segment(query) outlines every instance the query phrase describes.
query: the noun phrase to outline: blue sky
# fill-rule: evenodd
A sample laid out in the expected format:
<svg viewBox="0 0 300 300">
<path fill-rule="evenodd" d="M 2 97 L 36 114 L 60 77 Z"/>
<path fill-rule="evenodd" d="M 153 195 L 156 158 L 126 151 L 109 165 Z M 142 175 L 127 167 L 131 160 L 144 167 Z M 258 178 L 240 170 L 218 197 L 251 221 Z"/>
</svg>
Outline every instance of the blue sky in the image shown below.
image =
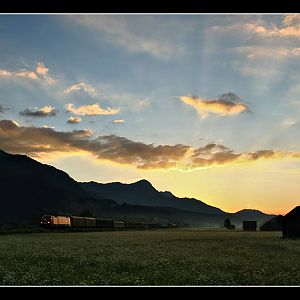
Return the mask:
<svg viewBox="0 0 300 300">
<path fill-rule="evenodd" d="M 99 152 L 91 152 L 103 164 L 109 162 L 117 164 L 116 168 L 132 168 L 157 170 L 161 174 L 154 178 L 150 173 L 135 173 L 134 178 L 147 177 L 149 179 L 168 178 L 169 158 L 181 161 L 184 157 L 184 170 L 227 164 L 237 157 L 239 162 L 253 160 L 254 152 L 264 159 L 271 158 L 272 163 L 293 158 L 293 162 L 288 164 L 293 172 L 298 169 L 299 142 L 300 78 L 300 15 L 0 15 L 0 120 L 14 121 L 23 128 L 41 127 L 45 125 L 53 128 L 53 134 L 86 129 L 92 133 L 87 139 L 96 139 L 99 136 L 113 135 L 134 142 L 155 147 L 160 145 L 174 146 L 179 144 L 187 147 L 179 156 L 179 148 L 165 149 L 158 154 L 154 163 L 150 146 L 149 155 L 141 156 L 136 151 L 133 158 L 129 149 L 126 155 L 118 152 L 115 160 L 112 156 L 101 156 Z M 9 146 L 0 137 L 0 147 L 11 152 L 20 152 L 50 161 L 66 171 L 71 171 L 71 164 L 66 150 L 58 151 L 67 154 L 56 159 L 41 155 L 46 153 Z M 187 167 L 187 153 L 210 144 L 221 145 L 197 158 L 190 166 L 191 155 Z M 72 166 L 72 177 L 84 179 Z M 109 171 L 109 177 L 94 178 L 103 181 L 115 180 Z M 161 189 L 168 179 L 156 182 Z M 109 141 L 120 146 L 125 140 Z M 241 154 L 241 156 L 228 157 L 229 153 Z M 24 143 L 30 144 L 32 141 L 24 137 Z M 213 157 L 213 163 L 202 160 Z M 191 195 L 203 196 L 195 191 Z M 57 146 L 57 141 L 47 148 Z M 78 122 L 66 122 L 71 118 Z M 278 151 L 269 155 L 270 152 L 259 151 Z M 175 167 L 181 170 L 180 163 Z"/>
</svg>

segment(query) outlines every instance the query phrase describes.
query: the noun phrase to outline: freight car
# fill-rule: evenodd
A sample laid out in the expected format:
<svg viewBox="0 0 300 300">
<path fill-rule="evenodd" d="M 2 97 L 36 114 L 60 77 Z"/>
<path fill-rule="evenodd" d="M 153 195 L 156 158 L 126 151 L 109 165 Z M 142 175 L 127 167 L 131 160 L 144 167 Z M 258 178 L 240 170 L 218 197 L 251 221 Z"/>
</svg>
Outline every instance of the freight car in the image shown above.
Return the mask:
<svg viewBox="0 0 300 300">
<path fill-rule="evenodd" d="M 172 224 L 172 226 L 166 225 L 162 225 L 158 223 L 142 222 L 129 221 L 127 220 L 125 221 L 109 219 L 93 218 L 89 217 L 69 216 L 63 216 L 43 215 L 40 222 L 41 227 L 48 228 L 63 228 L 67 227 L 76 228 L 156 228 L 175 227 L 175 224 Z"/>
</svg>

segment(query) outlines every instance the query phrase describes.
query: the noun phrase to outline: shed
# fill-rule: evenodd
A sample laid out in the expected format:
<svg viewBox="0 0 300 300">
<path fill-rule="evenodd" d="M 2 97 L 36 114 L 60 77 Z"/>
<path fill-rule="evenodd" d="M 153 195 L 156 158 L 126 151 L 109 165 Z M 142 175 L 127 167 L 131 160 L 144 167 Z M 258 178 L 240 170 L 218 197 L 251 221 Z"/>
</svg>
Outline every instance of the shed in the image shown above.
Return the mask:
<svg viewBox="0 0 300 300">
<path fill-rule="evenodd" d="M 243 230 L 246 231 L 256 231 L 257 227 L 257 221 L 243 221 Z"/>
<path fill-rule="evenodd" d="M 281 231 L 282 229 L 282 224 L 280 220 L 282 216 L 276 216 L 267 221 L 263 224 L 260 227 L 260 231 Z"/>
<path fill-rule="evenodd" d="M 293 238 L 300 237 L 300 206 L 297 206 L 287 214 L 286 215 L 282 217 L 282 230 L 283 238 Z"/>
</svg>

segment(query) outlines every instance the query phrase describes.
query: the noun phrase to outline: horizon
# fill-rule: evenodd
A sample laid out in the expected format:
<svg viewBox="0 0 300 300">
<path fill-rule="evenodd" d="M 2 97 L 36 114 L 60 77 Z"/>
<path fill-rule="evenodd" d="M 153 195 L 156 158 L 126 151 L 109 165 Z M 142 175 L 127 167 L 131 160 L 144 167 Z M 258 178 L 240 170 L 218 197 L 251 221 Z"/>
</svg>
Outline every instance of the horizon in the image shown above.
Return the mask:
<svg viewBox="0 0 300 300">
<path fill-rule="evenodd" d="M 297 70 L 300 66 L 300 14 L 248 14 L 118 15 L 72 14 L 46 15 L 0 15 L 0 85 L 2 92 L 0 96 L 0 149 L 13 154 L 25 154 L 39 162 L 51 165 L 67 173 L 77 181 L 107 183 L 112 182 L 131 183 L 146 179 L 159 191 L 169 191 L 178 198 L 194 198 L 227 212 L 236 212 L 243 209 L 256 209 L 268 214 L 284 215 L 300 204 L 300 144 L 299 140 L 300 110 L 300 83 Z"/>
</svg>

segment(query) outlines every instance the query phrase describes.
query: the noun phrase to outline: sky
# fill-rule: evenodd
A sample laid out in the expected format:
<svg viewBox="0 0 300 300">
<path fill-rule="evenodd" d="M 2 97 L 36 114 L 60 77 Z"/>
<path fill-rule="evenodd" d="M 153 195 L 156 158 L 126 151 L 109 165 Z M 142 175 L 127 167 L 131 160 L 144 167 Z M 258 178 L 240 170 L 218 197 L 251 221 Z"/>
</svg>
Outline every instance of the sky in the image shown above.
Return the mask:
<svg viewBox="0 0 300 300">
<path fill-rule="evenodd" d="M 245 208 L 258 209 L 266 213 L 285 214 L 300 203 L 300 14 L 63 14 L 21 15 L 1 14 L 0 22 L 0 149 L 12 153 L 25 154 L 41 162 L 52 165 L 66 172 L 77 181 L 116 182 L 130 183 L 143 179 L 149 180 L 158 191 L 170 191 L 178 197 L 193 197 L 229 212 L 234 212 Z"/>
</svg>

